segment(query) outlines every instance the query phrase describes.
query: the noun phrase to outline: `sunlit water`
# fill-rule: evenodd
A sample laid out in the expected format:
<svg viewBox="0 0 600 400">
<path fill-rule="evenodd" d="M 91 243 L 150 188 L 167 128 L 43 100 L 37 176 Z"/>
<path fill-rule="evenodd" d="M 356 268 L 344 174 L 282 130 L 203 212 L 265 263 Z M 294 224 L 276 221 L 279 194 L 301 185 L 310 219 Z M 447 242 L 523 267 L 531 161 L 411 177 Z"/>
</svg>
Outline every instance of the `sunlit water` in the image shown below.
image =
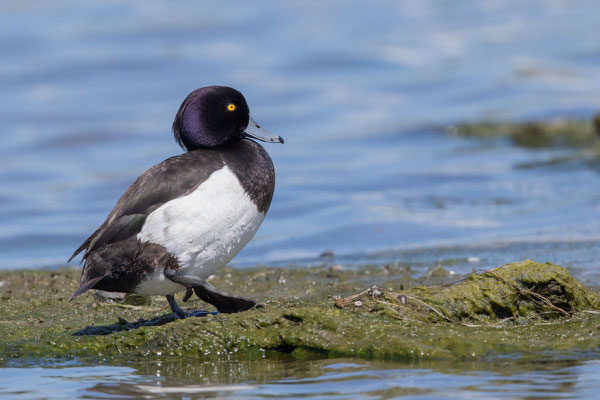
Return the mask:
<svg viewBox="0 0 600 400">
<path fill-rule="evenodd" d="M 597 34 L 600 17 L 596 0 L 466 2 L 417 0 L 405 2 L 314 1 L 302 2 L 166 2 L 0 2 L 0 122 L 0 268 L 61 266 L 79 244 L 99 225 L 128 185 L 149 166 L 180 152 L 170 134 L 170 124 L 183 98 L 193 89 L 214 83 L 236 87 L 246 95 L 256 121 L 287 139 L 285 145 L 266 145 L 277 170 L 277 190 L 265 222 L 250 245 L 234 260 L 234 265 L 320 263 L 319 254 L 332 250 L 335 262 L 351 264 L 402 262 L 423 270 L 440 263 L 461 272 L 527 258 L 562 263 L 587 283 L 599 282 L 600 178 L 596 169 L 581 161 L 544 166 L 544 161 L 573 154 L 572 149 L 521 150 L 502 140 L 484 141 L 454 138 L 443 133 L 444 127 L 458 121 L 486 119 L 520 120 L 556 116 L 588 117 L 600 109 L 600 41 Z M 78 365 L 65 368 L 0 369 L 0 392 L 10 398 L 131 396 L 199 397 L 191 392 L 152 392 L 141 387 L 223 386 L 206 395 L 246 398 L 319 396 L 324 398 L 451 397 L 584 397 L 600 388 L 597 361 L 505 367 L 498 365 L 417 366 L 350 361 L 318 361 L 307 363 L 274 364 L 273 371 L 260 377 L 233 373 L 230 382 L 198 375 L 159 374 L 136 365 L 115 367 Z M 251 362 L 234 367 L 252 369 Z"/>
<path fill-rule="evenodd" d="M 17 368 L 3 368 L 0 377 L 0 396 L 15 399 L 35 399 L 47 396 L 54 398 L 219 398 L 260 399 L 277 398 L 368 399 L 412 398 L 425 399 L 452 398 L 486 399 L 507 398 L 569 399 L 576 398 L 594 398 L 597 392 L 600 366 L 598 361 L 548 360 L 544 363 L 506 362 L 479 363 L 457 362 L 435 362 L 403 365 L 396 363 L 339 359 L 298 362 L 287 360 L 260 360 L 241 363 L 221 361 L 215 362 L 176 363 L 149 361 L 143 364 L 133 363 L 129 366 L 64 366 Z"/>
</svg>

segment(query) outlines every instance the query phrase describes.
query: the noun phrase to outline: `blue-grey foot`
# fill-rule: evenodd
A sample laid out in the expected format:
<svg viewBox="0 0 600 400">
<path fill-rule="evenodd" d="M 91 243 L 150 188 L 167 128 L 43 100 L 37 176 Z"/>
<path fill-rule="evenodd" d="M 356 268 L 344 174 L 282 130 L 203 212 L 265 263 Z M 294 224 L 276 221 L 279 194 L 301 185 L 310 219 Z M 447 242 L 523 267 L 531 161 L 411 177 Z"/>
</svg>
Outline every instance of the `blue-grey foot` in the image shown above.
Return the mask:
<svg viewBox="0 0 600 400">
<path fill-rule="evenodd" d="M 184 310 L 180 308 L 175 299 L 173 295 L 169 294 L 171 295 L 166 295 L 168 302 L 173 313 L 174 319 L 184 319 L 190 317 L 202 317 L 211 314 L 218 314 L 218 312 L 214 312 L 202 310 Z"/>
<path fill-rule="evenodd" d="M 169 294 L 170 295 L 166 295 L 167 300 L 169 304 L 175 318 L 178 319 L 183 319 L 187 316 L 185 311 L 179 307 L 173 295 Z"/>
</svg>

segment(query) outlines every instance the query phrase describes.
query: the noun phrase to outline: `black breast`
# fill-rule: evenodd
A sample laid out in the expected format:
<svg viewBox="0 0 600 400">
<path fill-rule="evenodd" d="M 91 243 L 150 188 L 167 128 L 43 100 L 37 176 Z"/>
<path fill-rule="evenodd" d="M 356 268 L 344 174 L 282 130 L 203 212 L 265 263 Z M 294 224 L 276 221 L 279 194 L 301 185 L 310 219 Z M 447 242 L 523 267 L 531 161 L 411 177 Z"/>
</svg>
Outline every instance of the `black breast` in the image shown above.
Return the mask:
<svg viewBox="0 0 600 400">
<path fill-rule="evenodd" d="M 266 212 L 270 205 L 274 191 L 275 179 L 275 174 L 272 160 L 262 146 L 255 142 L 247 139 L 244 139 L 236 143 L 229 145 L 221 149 L 225 165 L 229 167 L 236 175 L 245 191 L 256 205 L 259 211 Z"/>
</svg>

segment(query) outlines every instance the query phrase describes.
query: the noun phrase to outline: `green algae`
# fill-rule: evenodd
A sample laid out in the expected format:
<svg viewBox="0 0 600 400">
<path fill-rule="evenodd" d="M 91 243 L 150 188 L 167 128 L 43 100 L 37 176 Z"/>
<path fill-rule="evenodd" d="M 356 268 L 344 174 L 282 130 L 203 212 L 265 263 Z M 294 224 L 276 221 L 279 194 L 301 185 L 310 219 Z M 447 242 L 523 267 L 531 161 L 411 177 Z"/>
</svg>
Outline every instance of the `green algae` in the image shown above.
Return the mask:
<svg viewBox="0 0 600 400">
<path fill-rule="evenodd" d="M 574 147 L 598 147 L 598 135 L 600 135 L 600 113 L 590 120 L 556 119 L 545 121 L 531 121 L 520 123 L 496 122 L 489 121 L 466 123 L 461 123 L 445 130 L 454 136 L 484 138 L 507 137 L 517 146 L 529 148 L 542 148 L 563 146 Z"/>
<path fill-rule="evenodd" d="M 543 264 L 527 261 L 468 276 L 457 283 L 432 286 L 417 286 L 421 280 L 411 278 L 406 268 L 395 267 L 379 268 L 371 267 L 355 270 L 338 267 L 226 270 L 210 281 L 217 287 L 251 296 L 262 302 L 260 307 L 240 314 L 220 315 L 170 321 L 166 301 L 159 297 L 153 298 L 150 306 L 100 302 L 89 294 L 69 304 L 65 301 L 77 286 L 79 271 L 68 269 L 56 271 L 7 271 L 0 273 L 0 360 L 35 359 L 129 360 L 141 357 L 191 357 L 195 359 L 230 357 L 262 358 L 285 353 L 297 358 L 346 356 L 383 359 L 484 359 L 501 355 L 538 356 L 549 352 L 555 354 L 596 351 L 600 340 L 600 316 L 597 312 L 600 302 L 596 294 L 573 279 L 565 269 L 549 263 Z M 334 295 L 349 296 L 375 284 L 384 287 L 383 297 L 395 295 L 395 307 L 364 297 L 359 307 L 353 304 L 340 308 L 334 307 L 342 298 L 334 299 Z M 129 330 L 118 330 L 106 335 L 73 336 L 75 332 L 89 325 L 100 326 L 122 325 L 141 318 L 150 319 L 158 317 L 166 323 Z M 193 301 L 191 307 L 203 307 L 201 301 Z"/>
<path fill-rule="evenodd" d="M 358 300 L 362 306 L 385 310 L 390 308 L 398 318 L 410 319 L 412 317 L 431 322 L 440 322 L 444 321 L 456 323 L 496 325 L 500 322 L 511 320 L 517 322 L 554 319 L 558 317 L 569 317 L 580 311 L 600 308 L 600 303 L 597 296 L 577 281 L 562 267 L 548 263 L 541 265 L 529 260 L 524 262 L 510 264 L 487 271 L 472 274 L 460 281 L 451 284 L 416 288 L 398 293 L 389 293 L 381 289 L 373 289 L 337 302 L 338 307 L 353 306 Z"/>
</svg>

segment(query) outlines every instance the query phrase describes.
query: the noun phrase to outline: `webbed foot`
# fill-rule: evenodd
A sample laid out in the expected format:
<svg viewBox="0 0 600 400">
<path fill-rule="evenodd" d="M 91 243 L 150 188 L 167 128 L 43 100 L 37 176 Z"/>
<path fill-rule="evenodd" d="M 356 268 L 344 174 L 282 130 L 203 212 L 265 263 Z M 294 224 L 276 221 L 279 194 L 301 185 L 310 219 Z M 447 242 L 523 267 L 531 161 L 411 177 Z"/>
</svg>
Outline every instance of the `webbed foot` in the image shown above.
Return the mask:
<svg viewBox="0 0 600 400">
<path fill-rule="evenodd" d="M 180 308 L 172 294 L 168 294 L 170 295 L 166 295 L 167 300 L 173 313 L 174 318 L 177 319 L 182 319 L 186 318 L 187 314 L 184 310 Z"/>
<path fill-rule="evenodd" d="M 171 293 L 170 295 L 166 295 L 166 297 L 172 310 L 174 319 L 183 319 L 191 317 L 202 317 L 210 314 L 214 315 L 218 314 L 218 312 L 202 310 L 184 310 L 179 306 L 175 300 L 174 296 Z M 187 297 L 187 291 L 186 294 Z"/>
<path fill-rule="evenodd" d="M 200 299 L 216 307 L 219 312 L 224 313 L 235 313 L 248 310 L 253 307 L 257 302 L 247 297 L 234 295 L 217 289 L 204 280 L 196 276 L 179 274 L 175 270 L 165 269 L 165 276 L 169 279 L 186 287 L 186 293 L 183 300 L 188 300 L 190 295 L 190 287 Z M 175 312 L 172 306 L 173 311 Z"/>
</svg>

